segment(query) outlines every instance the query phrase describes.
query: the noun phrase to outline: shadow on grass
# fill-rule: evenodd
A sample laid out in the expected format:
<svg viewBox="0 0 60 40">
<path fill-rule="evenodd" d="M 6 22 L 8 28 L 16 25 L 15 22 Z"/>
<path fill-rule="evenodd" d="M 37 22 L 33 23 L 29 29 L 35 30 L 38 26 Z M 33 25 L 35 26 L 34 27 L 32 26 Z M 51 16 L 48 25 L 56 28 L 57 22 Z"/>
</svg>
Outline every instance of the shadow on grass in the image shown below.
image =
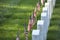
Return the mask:
<svg viewBox="0 0 60 40">
<path fill-rule="evenodd" d="M 60 0 L 56 0 L 56 4 L 55 8 L 60 8 Z"/>
<path fill-rule="evenodd" d="M 53 18 L 51 20 L 50 26 L 56 25 L 60 25 L 60 16 L 59 18 L 57 17 Z"/>
<path fill-rule="evenodd" d="M 46 40 L 59 40 L 60 39 L 59 36 L 60 38 L 59 32 L 60 34 L 60 31 L 53 30 L 49 30 L 48 33 L 48 39 Z"/>
</svg>

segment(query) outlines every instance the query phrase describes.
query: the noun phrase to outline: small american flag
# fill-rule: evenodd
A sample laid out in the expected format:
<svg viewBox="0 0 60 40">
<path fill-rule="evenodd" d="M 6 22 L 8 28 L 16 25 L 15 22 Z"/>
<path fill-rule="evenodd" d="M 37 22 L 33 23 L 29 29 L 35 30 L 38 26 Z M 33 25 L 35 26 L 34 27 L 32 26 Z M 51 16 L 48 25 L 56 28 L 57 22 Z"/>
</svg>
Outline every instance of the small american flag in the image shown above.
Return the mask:
<svg viewBox="0 0 60 40">
<path fill-rule="evenodd" d="M 40 3 L 38 1 L 37 6 L 37 10 L 40 11 Z"/>
<path fill-rule="evenodd" d="M 44 0 L 41 0 L 41 4 L 44 5 Z"/>
<path fill-rule="evenodd" d="M 37 9 L 36 11 L 36 7 L 33 12 L 34 16 L 35 17 L 36 17 Z"/>
<path fill-rule="evenodd" d="M 35 24 L 35 17 L 33 12 L 32 21 L 33 25 Z M 32 27 L 33 27 L 33 26 L 32 26 Z"/>
<path fill-rule="evenodd" d="M 33 22 L 32 24 L 32 19 L 30 15 L 28 26 L 28 31 L 30 31 L 33 25 L 32 26 Z"/>
</svg>

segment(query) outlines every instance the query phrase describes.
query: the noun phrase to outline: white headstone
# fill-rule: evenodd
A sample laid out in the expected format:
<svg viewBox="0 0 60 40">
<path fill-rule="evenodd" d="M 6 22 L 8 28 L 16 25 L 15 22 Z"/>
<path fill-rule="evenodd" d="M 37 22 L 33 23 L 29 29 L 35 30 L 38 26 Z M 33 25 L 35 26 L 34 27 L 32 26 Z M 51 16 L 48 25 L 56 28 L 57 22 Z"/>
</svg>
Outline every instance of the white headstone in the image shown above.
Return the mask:
<svg viewBox="0 0 60 40">
<path fill-rule="evenodd" d="M 43 31 L 44 35 L 43 33 L 44 39 L 45 40 L 47 39 L 47 34 L 50 21 L 46 12 L 42 12 L 44 13 L 41 13 L 41 20 L 44 20 L 44 28 L 43 29 L 44 33 Z"/>
<path fill-rule="evenodd" d="M 32 40 L 40 40 L 40 30 L 33 30 L 32 33 Z"/>
<path fill-rule="evenodd" d="M 45 7 L 49 6 L 49 2 L 46 2 L 45 5 Z"/>
<path fill-rule="evenodd" d="M 50 3 L 50 16 L 52 16 L 53 10 L 53 0 L 47 0 L 48 3 Z"/>
<path fill-rule="evenodd" d="M 43 30 L 44 22 L 43 20 L 38 20 L 37 23 L 37 29 L 42 30 Z"/>
<path fill-rule="evenodd" d="M 44 22 L 46 25 L 47 23 L 49 27 L 50 20 L 46 12 L 42 12 L 41 15 L 41 20 L 44 20 Z"/>
<path fill-rule="evenodd" d="M 48 8 L 50 12 L 50 3 L 48 1 L 46 4 L 45 2 L 45 7 L 49 7 Z"/>
<path fill-rule="evenodd" d="M 43 32 L 44 24 L 44 20 L 38 20 L 37 23 L 37 29 L 40 30 L 40 40 L 41 40 L 45 39 L 43 37 Z"/>
<path fill-rule="evenodd" d="M 47 13 L 48 18 L 50 19 L 50 11 L 48 7 L 43 7 L 43 10 L 42 11 Z"/>
</svg>

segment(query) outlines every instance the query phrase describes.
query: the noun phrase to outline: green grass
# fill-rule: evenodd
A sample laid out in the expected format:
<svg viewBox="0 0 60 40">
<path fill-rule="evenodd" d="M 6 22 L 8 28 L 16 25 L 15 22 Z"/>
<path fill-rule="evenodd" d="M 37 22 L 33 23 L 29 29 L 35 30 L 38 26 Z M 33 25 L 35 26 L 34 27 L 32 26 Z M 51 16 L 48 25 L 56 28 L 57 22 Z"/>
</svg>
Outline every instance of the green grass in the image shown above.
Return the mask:
<svg viewBox="0 0 60 40">
<path fill-rule="evenodd" d="M 19 35 L 21 40 L 25 40 L 24 29 L 24 25 L 23 25 L 25 21 L 27 26 L 29 18 L 29 17 L 33 12 L 34 7 L 35 7 L 38 0 L 32 0 L 34 1 L 30 0 L 16 0 L 18 1 L 14 0 L 1 0 L 0 3 L 0 15 L 4 15 L 4 20 L 2 20 L 3 22 L 4 23 L 0 24 L 0 40 L 16 40 L 17 30 L 18 32 L 18 26 L 20 30 L 20 35 Z M 52 17 L 51 22 L 49 27 L 48 36 L 47 40 L 60 40 L 60 34 L 59 36 L 60 32 L 60 26 L 59 28 L 60 24 L 60 15 L 59 17 L 60 11 L 59 13 L 60 9 L 60 4 L 59 6 L 60 0 L 57 0 L 56 3 L 56 7 L 55 5 L 54 11 Z M 31 31 L 29 34 L 29 40 L 33 39 L 32 38 Z M 36 25 L 34 25 L 33 29 L 36 29 Z M 39 15 L 37 19 L 40 19 L 40 15 Z M 42 9 L 42 8 L 41 7 L 41 9 Z M 17 24 L 18 24 L 18 25 L 17 26 Z"/>
</svg>

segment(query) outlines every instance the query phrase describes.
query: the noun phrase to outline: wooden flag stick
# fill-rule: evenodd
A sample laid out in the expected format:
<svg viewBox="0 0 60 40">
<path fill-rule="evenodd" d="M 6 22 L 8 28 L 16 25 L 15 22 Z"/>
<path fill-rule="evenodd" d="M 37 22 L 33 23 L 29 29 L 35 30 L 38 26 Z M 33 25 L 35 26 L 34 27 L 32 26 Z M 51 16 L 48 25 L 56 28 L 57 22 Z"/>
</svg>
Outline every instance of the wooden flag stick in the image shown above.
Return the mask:
<svg viewBox="0 0 60 40">
<path fill-rule="evenodd" d="M 28 40 L 28 31 L 25 29 L 27 29 L 26 26 L 26 22 L 24 25 L 24 28 L 25 40 Z"/>
<path fill-rule="evenodd" d="M 26 19 L 24 21 L 24 30 L 25 40 L 28 40 L 28 33 L 26 25 Z M 25 17 L 26 18 L 26 14 Z"/>
<path fill-rule="evenodd" d="M 26 31 L 25 34 L 26 38 L 25 36 L 26 40 L 28 40 L 28 31 Z"/>
<path fill-rule="evenodd" d="M 16 37 L 16 40 L 20 40 L 19 34 L 21 34 L 19 33 L 20 32 L 19 27 L 18 27 L 18 31 L 17 31 L 17 37 Z M 18 25 L 17 25 L 18 26 Z"/>
</svg>

